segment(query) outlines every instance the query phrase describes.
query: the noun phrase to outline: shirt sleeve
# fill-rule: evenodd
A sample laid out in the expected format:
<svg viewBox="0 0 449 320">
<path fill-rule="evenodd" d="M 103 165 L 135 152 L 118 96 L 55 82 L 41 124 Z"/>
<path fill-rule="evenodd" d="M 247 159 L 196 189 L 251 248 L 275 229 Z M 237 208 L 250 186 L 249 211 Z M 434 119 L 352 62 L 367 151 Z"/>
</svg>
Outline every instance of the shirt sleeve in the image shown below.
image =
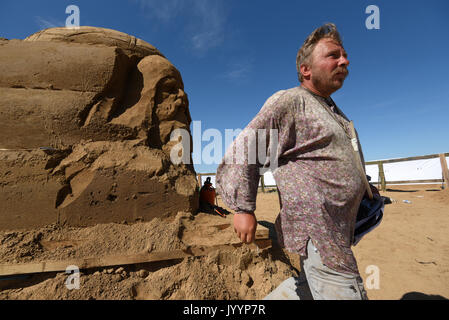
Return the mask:
<svg viewBox="0 0 449 320">
<path fill-rule="evenodd" d="M 277 166 L 278 160 L 281 152 L 285 149 L 283 143 L 290 139 L 285 139 L 285 135 L 292 132 L 291 128 L 294 124 L 292 118 L 287 115 L 289 109 L 286 103 L 284 95 L 284 91 L 280 91 L 269 98 L 256 116 L 238 136 L 228 148 L 222 161 L 217 169 L 216 182 L 217 190 L 225 204 L 232 210 L 236 212 L 246 212 L 251 213 L 255 211 L 256 207 L 256 201 L 260 175 L 269 169 L 274 170 Z M 289 119 L 286 124 L 285 119 Z"/>
</svg>

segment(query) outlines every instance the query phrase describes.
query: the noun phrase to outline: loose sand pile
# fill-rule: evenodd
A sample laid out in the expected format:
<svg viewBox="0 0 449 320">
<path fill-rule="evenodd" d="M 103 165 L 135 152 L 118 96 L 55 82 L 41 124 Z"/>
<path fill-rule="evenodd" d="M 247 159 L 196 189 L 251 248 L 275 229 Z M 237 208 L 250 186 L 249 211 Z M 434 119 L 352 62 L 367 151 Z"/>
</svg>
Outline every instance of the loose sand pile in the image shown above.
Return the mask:
<svg viewBox="0 0 449 320">
<path fill-rule="evenodd" d="M 7 232 L 0 233 L 0 264 L 15 264 L 46 261 L 55 261 L 115 255 L 128 255 L 146 252 L 165 252 L 197 245 L 210 246 L 233 243 L 228 249 L 216 250 L 204 256 L 118 267 L 111 267 L 83 270 L 80 277 L 80 290 L 68 290 L 65 284 L 68 275 L 63 272 L 23 276 L 0 281 L 0 299 L 261 299 L 285 279 L 297 273 L 291 265 L 299 261 L 292 261 L 279 250 L 273 249 L 260 250 L 246 245 L 238 245 L 238 241 L 231 226 L 232 216 L 225 218 L 203 214 L 195 216 L 188 213 L 179 213 L 177 217 L 171 220 L 154 219 L 150 222 L 130 225 L 122 224 L 104 224 L 86 228 L 59 228 L 55 226 L 48 226 L 39 230 Z"/>
</svg>

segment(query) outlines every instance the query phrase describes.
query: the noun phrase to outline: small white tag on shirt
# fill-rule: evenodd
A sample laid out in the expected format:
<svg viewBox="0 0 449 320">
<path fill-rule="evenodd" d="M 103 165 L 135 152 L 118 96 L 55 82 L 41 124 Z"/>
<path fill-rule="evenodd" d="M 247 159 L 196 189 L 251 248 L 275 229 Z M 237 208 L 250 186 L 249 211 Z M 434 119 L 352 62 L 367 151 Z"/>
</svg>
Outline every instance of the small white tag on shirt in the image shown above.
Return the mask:
<svg viewBox="0 0 449 320">
<path fill-rule="evenodd" d="M 352 138 L 351 141 L 353 148 L 356 152 L 360 151 L 358 150 L 358 146 L 357 139 L 356 138 Z"/>
</svg>

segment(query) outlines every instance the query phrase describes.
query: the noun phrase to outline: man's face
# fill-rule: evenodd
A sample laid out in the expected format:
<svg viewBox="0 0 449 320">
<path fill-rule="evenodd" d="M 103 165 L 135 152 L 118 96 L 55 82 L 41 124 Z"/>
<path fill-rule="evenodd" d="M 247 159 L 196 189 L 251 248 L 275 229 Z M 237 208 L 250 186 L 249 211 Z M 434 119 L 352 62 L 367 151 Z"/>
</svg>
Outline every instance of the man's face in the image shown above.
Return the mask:
<svg viewBox="0 0 449 320">
<path fill-rule="evenodd" d="M 348 73 L 347 67 L 349 64 L 345 50 L 338 43 L 331 39 L 322 39 L 317 43 L 311 56 L 310 69 L 311 74 L 310 79 L 315 88 L 324 94 L 329 95 L 341 88 Z"/>
</svg>

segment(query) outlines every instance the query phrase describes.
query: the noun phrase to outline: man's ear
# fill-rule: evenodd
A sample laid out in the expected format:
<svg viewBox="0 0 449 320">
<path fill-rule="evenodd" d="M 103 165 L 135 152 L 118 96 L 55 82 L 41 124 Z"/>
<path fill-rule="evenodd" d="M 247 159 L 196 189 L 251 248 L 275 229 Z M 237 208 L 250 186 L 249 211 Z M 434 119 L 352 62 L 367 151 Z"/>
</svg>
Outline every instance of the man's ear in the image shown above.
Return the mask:
<svg viewBox="0 0 449 320">
<path fill-rule="evenodd" d="M 300 71 L 303 77 L 303 78 L 308 80 L 310 79 L 311 71 L 310 67 L 304 63 L 300 65 Z"/>
</svg>

